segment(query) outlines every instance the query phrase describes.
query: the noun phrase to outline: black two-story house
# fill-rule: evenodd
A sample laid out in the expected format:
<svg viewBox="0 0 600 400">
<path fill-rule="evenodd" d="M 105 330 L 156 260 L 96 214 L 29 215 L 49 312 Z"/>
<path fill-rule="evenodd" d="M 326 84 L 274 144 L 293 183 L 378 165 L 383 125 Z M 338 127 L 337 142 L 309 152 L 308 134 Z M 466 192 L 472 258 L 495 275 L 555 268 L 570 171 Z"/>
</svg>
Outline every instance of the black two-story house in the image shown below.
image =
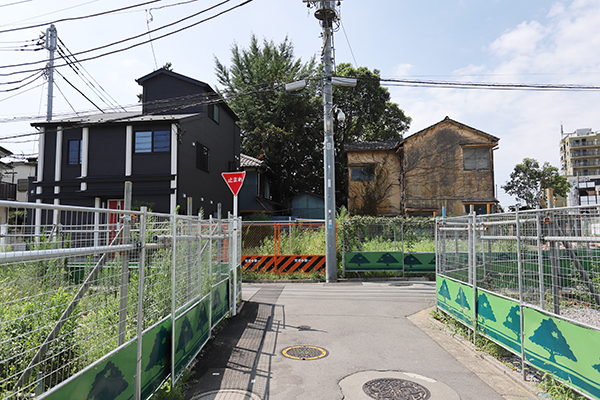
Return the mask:
<svg viewBox="0 0 600 400">
<path fill-rule="evenodd" d="M 182 214 L 186 212 L 188 198 L 192 197 L 192 212 L 195 216 L 202 207 L 206 216 L 216 213 L 218 203 L 222 204 L 223 216 L 233 209 L 233 198 L 220 173 L 235 170 L 239 167 L 240 144 L 240 131 L 236 123 L 236 116 L 208 84 L 165 69 L 161 69 L 136 80 L 143 88 L 141 112 L 108 113 L 31 124 L 41 130 L 39 165 L 34 198 L 36 202 L 108 208 L 121 208 L 124 197 L 124 187 L 126 180 L 132 182 L 132 207 L 147 206 L 157 212 L 172 212 L 179 205 Z"/>
</svg>

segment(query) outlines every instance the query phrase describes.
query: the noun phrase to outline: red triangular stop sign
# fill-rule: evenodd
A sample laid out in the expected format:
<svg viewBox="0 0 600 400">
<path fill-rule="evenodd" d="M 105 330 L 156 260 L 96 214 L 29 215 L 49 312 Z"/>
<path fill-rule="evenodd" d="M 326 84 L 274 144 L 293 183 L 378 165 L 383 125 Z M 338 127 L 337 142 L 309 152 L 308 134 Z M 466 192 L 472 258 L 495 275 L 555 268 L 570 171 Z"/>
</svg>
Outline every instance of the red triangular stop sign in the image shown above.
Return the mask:
<svg viewBox="0 0 600 400">
<path fill-rule="evenodd" d="M 242 185 L 245 177 L 246 172 L 245 171 L 241 172 L 223 172 L 222 175 L 223 178 L 229 187 L 234 196 L 237 196 Z"/>
</svg>

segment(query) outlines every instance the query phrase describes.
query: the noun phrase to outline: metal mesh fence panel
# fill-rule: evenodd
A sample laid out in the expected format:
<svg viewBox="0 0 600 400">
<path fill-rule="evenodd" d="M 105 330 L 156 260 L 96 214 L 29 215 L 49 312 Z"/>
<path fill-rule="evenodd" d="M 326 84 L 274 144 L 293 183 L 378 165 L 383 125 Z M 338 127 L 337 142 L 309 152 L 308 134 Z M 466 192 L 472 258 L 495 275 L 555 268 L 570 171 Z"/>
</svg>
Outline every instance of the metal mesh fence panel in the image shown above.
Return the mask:
<svg viewBox="0 0 600 400">
<path fill-rule="evenodd" d="M 239 264 L 238 253 L 229 253 L 228 245 L 231 239 L 231 222 L 152 213 L 10 202 L 0 202 L 0 212 L 6 213 L 8 223 L 0 227 L 0 399 L 26 398 L 40 396 L 124 345 L 174 312 L 210 293 L 212 285 L 229 276 L 230 268 Z"/>
<path fill-rule="evenodd" d="M 244 222 L 242 229 L 242 255 L 266 255 L 279 254 L 283 255 L 304 254 L 325 254 L 325 228 L 323 222 L 309 222 L 299 220 L 295 221 L 273 222 Z"/>
<path fill-rule="evenodd" d="M 344 251 L 396 251 L 419 252 L 435 252 L 435 221 L 431 219 L 376 218 L 369 220 L 358 218 L 345 221 L 342 226 Z"/>
<path fill-rule="evenodd" d="M 577 322 L 600 328 L 600 210 L 596 207 L 586 207 L 533 210 L 516 213 L 478 216 L 473 220 L 471 216 L 444 219 L 438 222 L 437 244 L 438 274 L 473 285 L 473 270 L 476 276 L 475 286 L 509 297 Z"/>
</svg>

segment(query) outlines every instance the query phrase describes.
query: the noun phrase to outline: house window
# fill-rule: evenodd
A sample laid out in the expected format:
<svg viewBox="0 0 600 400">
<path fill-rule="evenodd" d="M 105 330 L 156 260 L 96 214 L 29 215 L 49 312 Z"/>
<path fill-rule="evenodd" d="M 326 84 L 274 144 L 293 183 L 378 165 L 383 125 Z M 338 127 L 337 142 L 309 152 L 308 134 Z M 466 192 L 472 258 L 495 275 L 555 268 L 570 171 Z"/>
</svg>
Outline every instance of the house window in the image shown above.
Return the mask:
<svg viewBox="0 0 600 400">
<path fill-rule="evenodd" d="M 67 143 L 67 165 L 77 165 L 81 164 L 81 140 L 69 140 Z"/>
<path fill-rule="evenodd" d="M 477 147 L 473 148 L 463 148 L 464 170 L 487 170 L 491 169 L 490 152 L 487 147 Z"/>
<path fill-rule="evenodd" d="M 208 115 L 211 119 L 217 123 L 219 123 L 220 119 L 220 111 L 219 106 L 215 104 L 212 104 L 208 106 Z"/>
<path fill-rule="evenodd" d="M 466 204 L 465 207 L 465 213 L 469 214 L 471 211 L 471 206 L 473 206 L 474 211 L 477 215 L 488 214 L 488 206 L 491 210 L 493 206 L 493 204 L 476 204 L 470 205 L 472 204 Z"/>
<path fill-rule="evenodd" d="M 209 148 L 205 146 L 198 142 L 196 142 L 196 164 L 197 168 L 206 172 L 209 172 L 209 166 L 210 152 Z"/>
<path fill-rule="evenodd" d="M 169 152 L 170 148 L 170 131 L 140 131 L 135 133 L 135 145 L 134 149 L 135 153 Z"/>
<path fill-rule="evenodd" d="M 360 182 L 373 181 L 375 178 L 375 164 L 371 164 L 363 166 L 355 167 L 351 167 L 350 172 L 350 181 Z"/>
</svg>

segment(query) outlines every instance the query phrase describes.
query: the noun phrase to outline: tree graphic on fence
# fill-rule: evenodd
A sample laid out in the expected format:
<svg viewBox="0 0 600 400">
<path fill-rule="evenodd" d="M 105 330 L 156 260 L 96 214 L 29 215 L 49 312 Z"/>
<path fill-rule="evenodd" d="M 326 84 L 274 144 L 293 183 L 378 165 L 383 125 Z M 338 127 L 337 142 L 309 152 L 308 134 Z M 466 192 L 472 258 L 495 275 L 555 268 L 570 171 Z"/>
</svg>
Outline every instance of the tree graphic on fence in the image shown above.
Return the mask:
<svg viewBox="0 0 600 400">
<path fill-rule="evenodd" d="M 515 333 L 517 337 L 517 340 L 520 340 L 521 327 L 520 326 L 520 308 L 517 304 L 511 308 L 503 325 L 511 331 Z"/>
<path fill-rule="evenodd" d="M 446 302 L 446 298 L 448 300 L 451 300 L 451 295 L 450 295 L 448 287 L 447 282 L 446 280 L 443 280 L 438 293 L 443 299 L 444 303 Z"/>
<path fill-rule="evenodd" d="M 187 316 L 185 316 L 181 326 L 181 331 L 179 335 L 176 351 L 177 354 L 181 351 L 185 351 L 185 347 L 190 343 L 194 336 L 191 324 Z"/>
<path fill-rule="evenodd" d="M 353 264 L 357 264 L 360 268 L 361 264 L 366 264 L 370 263 L 369 261 L 363 254 L 359 253 L 355 255 L 354 255 L 349 262 L 349 263 Z"/>
<path fill-rule="evenodd" d="M 596 371 L 600 372 L 600 364 L 595 364 L 597 365 L 593 365 L 593 367 Z"/>
<path fill-rule="evenodd" d="M 149 371 L 156 366 L 162 366 L 167 369 L 170 359 L 170 351 L 171 335 L 169 331 L 162 325 L 155 338 L 154 342 L 153 347 L 149 356 L 149 360 L 148 364 L 145 369 L 146 373 Z"/>
<path fill-rule="evenodd" d="M 550 356 L 549 360 L 555 363 L 556 362 L 555 355 L 563 356 L 577 363 L 577 358 L 575 357 L 562 333 L 552 319 L 545 319 L 529 338 L 533 343 L 540 346 L 549 352 Z"/>
<path fill-rule="evenodd" d="M 114 399 L 125 390 L 129 385 L 122 373 L 119 369 L 113 362 L 109 361 L 103 370 L 99 372 L 96 376 L 86 400 L 103 400 Z"/>
<path fill-rule="evenodd" d="M 404 258 L 404 264 L 410 266 L 411 268 L 416 265 L 421 265 L 422 263 L 418 258 L 413 255 L 409 255 Z"/>
<path fill-rule="evenodd" d="M 494 314 L 493 310 L 486 295 L 483 293 L 478 296 L 478 316 L 482 317 L 484 324 L 486 319 L 492 321 L 496 322 L 496 318 Z"/>
<path fill-rule="evenodd" d="M 462 307 L 460 308 L 465 308 L 469 310 L 470 310 L 470 306 L 468 301 L 464 293 L 462 286 L 459 289 L 459 291 L 455 300 L 455 302 L 459 304 Z"/>
<path fill-rule="evenodd" d="M 389 253 L 384 253 L 377 261 L 377 263 L 382 263 L 387 265 L 385 266 L 389 266 L 391 264 L 398 264 L 398 260 Z"/>
<path fill-rule="evenodd" d="M 204 302 L 203 301 L 200 305 L 198 322 L 197 324 L 196 331 L 201 333 L 204 334 L 207 329 L 204 329 L 207 327 L 208 323 L 208 314 L 206 306 Z"/>
</svg>

